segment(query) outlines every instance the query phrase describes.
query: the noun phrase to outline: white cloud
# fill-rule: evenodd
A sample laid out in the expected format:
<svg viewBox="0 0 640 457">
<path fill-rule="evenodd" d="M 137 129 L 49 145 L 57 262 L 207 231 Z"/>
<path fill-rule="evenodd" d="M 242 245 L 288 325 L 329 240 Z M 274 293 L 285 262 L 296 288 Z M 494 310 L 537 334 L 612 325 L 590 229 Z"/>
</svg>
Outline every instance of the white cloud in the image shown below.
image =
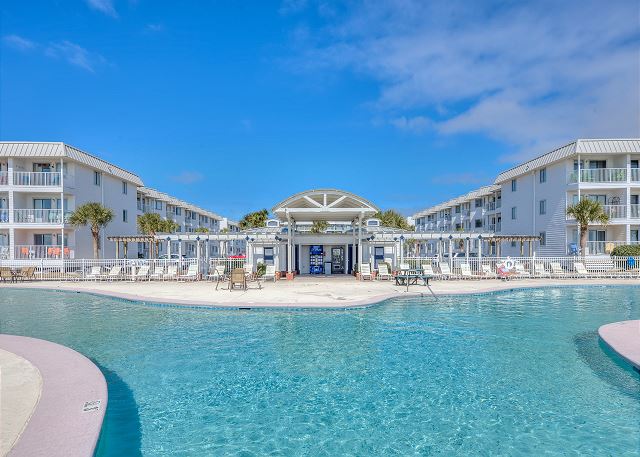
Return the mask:
<svg viewBox="0 0 640 457">
<path fill-rule="evenodd" d="M 179 174 L 170 178 L 175 182 L 186 185 L 190 185 L 203 180 L 205 176 L 201 173 L 196 171 L 184 171 Z"/>
<path fill-rule="evenodd" d="M 91 8 L 109 16 L 116 18 L 119 16 L 115 8 L 112 0 L 86 0 L 86 2 Z"/>
<path fill-rule="evenodd" d="M 52 58 L 62 59 L 71 64 L 89 72 L 94 73 L 98 67 L 104 66 L 107 62 L 105 58 L 99 54 L 91 52 L 77 44 L 66 40 L 63 41 L 52 43 L 46 48 L 45 55 Z"/>
<path fill-rule="evenodd" d="M 515 155 L 508 159 L 521 159 L 579 137 L 640 136 L 640 29 L 637 22 L 637 1 L 631 0 L 564 2 L 505 3 L 448 1 L 391 0 L 386 2 L 359 2 L 345 14 L 325 22 L 320 32 L 294 36 L 300 55 L 295 68 L 313 71 L 342 69 L 363 75 L 378 83 L 379 95 L 373 105 L 376 117 L 387 116 L 391 125 L 418 133 L 431 127 L 444 135 L 479 133 L 511 145 Z"/>
<path fill-rule="evenodd" d="M 154 32 L 157 33 L 162 32 L 165 30 L 165 26 L 163 24 L 159 23 L 151 23 L 146 25 L 146 31 L 150 32 Z"/>
<path fill-rule="evenodd" d="M 33 49 L 36 47 L 36 43 L 23 37 L 13 34 L 11 35 L 7 35 L 3 37 L 3 41 L 9 46 L 15 49 L 22 51 L 28 51 Z"/>
</svg>

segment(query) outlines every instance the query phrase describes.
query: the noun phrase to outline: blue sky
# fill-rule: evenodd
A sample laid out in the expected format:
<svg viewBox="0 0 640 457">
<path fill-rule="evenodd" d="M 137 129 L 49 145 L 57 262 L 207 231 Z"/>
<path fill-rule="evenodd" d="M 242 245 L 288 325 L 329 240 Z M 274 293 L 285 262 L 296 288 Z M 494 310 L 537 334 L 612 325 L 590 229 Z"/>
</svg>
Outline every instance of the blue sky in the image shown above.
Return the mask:
<svg viewBox="0 0 640 457">
<path fill-rule="evenodd" d="M 515 2 L 326 1 L 218 1 L 84 0 L 3 1 L 0 54 L 0 140 L 64 141 L 138 173 L 146 184 L 236 219 L 247 211 L 271 206 L 292 193 L 316 187 L 335 187 L 361 194 L 384 208 L 395 208 L 406 214 L 490 182 L 500 170 L 579 137 L 640 137 L 640 7 L 637 1 Z"/>
</svg>

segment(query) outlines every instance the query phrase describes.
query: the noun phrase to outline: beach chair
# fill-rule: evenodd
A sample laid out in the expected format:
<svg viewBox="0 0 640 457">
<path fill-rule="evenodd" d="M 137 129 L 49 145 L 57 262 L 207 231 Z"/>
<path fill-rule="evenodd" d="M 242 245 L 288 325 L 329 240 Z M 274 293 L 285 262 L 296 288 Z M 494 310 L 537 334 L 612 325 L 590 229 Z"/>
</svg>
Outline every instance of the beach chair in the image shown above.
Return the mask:
<svg viewBox="0 0 640 457">
<path fill-rule="evenodd" d="M 245 262 L 244 267 L 245 276 L 249 279 L 253 278 L 254 274 L 253 269 L 251 264 Z"/>
<path fill-rule="evenodd" d="M 559 262 L 552 262 L 550 263 L 551 273 L 552 277 L 565 278 L 569 276 L 567 274 L 562 267 Z"/>
<path fill-rule="evenodd" d="M 360 272 L 360 279 L 362 280 L 367 279 L 371 280 L 372 279 L 371 268 L 370 264 L 366 263 L 361 265 Z"/>
<path fill-rule="evenodd" d="M 534 271 L 533 276 L 536 277 L 551 277 L 551 273 L 547 270 L 546 269 L 544 263 L 540 262 L 536 262 L 534 265 Z"/>
<path fill-rule="evenodd" d="M 162 265 L 154 264 L 152 269 L 150 265 L 148 279 L 151 280 L 159 280 L 163 278 L 164 272 L 164 268 Z"/>
<path fill-rule="evenodd" d="M 102 268 L 99 266 L 95 266 L 91 267 L 90 271 L 85 277 L 86 279 L 91 280 L 95 280 L 102 279 L 103 275 L 102 272 Z"/>
<path fill-rule="evenodd" d="M 399 268 L 399 270 L 403 271 L 410 270 L 411 268 L 409 264 L 410 263 L 400 263 Z"/>
<path fill-rule="evenodd" d="M 231 273 L 229 280 L 229 291 L 234 290 L 238 285 L 243 290 L 247 290 L 247 279 L 246 270 L 242 268 L 234 268 Z"/>
<path fill-rule="evenodd" d="M 221 280 L 225 278 L 225 266 L 223 265 L 216 265 L 212 272 L 207 275 L 207 279 L 213 281 L 213 280 L 217 281 Z"/>
<path fill-rule="evenodd" d="M 515 272 L 515 276 L 519 277 L 523 277 L 527 278 L 531 277 L 531 276 L 530 272 L 526 271 L 523 264 L 521 263 L 515 263 L 514 268 Z"/>
<path fill-rule="evenodd" d="M 453 277 L 453 273 L 451 271 L 449 264 L 445 262 L 440 262 L 439 266 L 440 272 L 440 276 L 445 279 L 450 279 Z"/>
<path fill-rule="evenodd" d="M 276 280 L 276 270 L 275 265 L 266 265 L 265 275 L 264 273 L 263 278 L 264 280 L 271 279 L 272 279 L 274 283 Z"/>
<path fill-rule="evenodd" d="M 0 268 L 0 278 L 3 282 L 10 281 L 8 282 L 13 282 L 15 281 L 15 277 L 10 268 L 2 267 L 4 268 Z"/>
<path fill-rule="evenodd" d="M 149 265 L 142 265 L 135 274 L 132 275 L 133 280 L 148 280 L 149 278 L 149 272 L 150 268 Z"/>
<path fill-rule="evenodd" d="M 481 276 L 487 278 L 496 278 L 497 276 L 495 271 L 493 271 L 490 265 L 482 264 L 481 267 Z"/>
<path fill-rule="evenodd" d="M 421 267 L 423 275 L 428 276 L 432 278 L 434 278 L 438 275 L 434 272 L 432 265 L 430 264 L 422 264 Z"/>
<path fill-rule="evenodd" d="M 162 275 L 162 279 L 164 280 L 177 279 L 178 273 L 177 271 L 178 267 L 176 264 L 172 264 L 167 266 L 167 272 Z"/>
<path fill-rule="evenodd" d="M 178 276 L 178 280 L 182 280 L 186 281 L 188 280 L 192 280 L 194 281 L 198 279 L 199 272 L 198 265 L 194 263 L 188 266 L 188 269 L 186 274 Z"/>
<path fill-rule="evenodd" d="M 461 275 L 463 279 L 480 279 L 480 278 L 472 273 L 470 265 L 467 263 L 462 263 L 460 266 L 461 271 Z"/>
<path fill-rule="evenodd" d="M 26 280 L 34 280 L 35 278 L 35 267 L 31 266 L 32 267 L 22 267 L 19 271 L 19 272 L 15 274 L 15 279 L 18 279 L 23 281 Z"/>
<path fill-rule="evenodd" d="M 386 279 L 391 281 L 392 277 L 392 276 L 387 265 L 388 264 L 381 264 L 378 266 L 378 270 L 377 279 L 380 280 Z"/>
<path fill-rule="evenodd" d="M 590 277 L 590 275 L 584 264 L 581 262 L 574 262 L 574 269 L 577 276 L 586 278 Z"/>
<path fill-rule="evenodd" d="M 116 265 L 112 267 L 108 273 L 104 278 L 109 279 L 107 280 L 113 281 L 111 280 L 121 279 L 122 267 L 123 266 L 117 265 Z"/>
</svg>

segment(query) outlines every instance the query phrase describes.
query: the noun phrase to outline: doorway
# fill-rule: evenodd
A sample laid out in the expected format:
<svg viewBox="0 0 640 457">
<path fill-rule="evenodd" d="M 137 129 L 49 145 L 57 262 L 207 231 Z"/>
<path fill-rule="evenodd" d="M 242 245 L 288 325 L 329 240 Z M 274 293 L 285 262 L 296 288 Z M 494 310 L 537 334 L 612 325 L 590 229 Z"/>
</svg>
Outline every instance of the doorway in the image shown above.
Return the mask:
<svg viewBox="0 0 640 457">
<path fill-rule="evenodd" d="M 344 247 L 332 247 L 331 250 L 331 274 L 345 274 L 344 267 Z"/>
</svg>

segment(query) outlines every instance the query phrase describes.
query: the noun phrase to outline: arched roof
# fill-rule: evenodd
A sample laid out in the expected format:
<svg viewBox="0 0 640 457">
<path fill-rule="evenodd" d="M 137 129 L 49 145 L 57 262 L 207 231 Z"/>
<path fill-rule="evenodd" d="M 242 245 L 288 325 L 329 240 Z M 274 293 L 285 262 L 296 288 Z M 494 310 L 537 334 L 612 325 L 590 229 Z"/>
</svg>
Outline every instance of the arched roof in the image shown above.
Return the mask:
<svg viewBox="0 0 640 457">
<path fill-rule="evenodd" d="M 312 221 L 316 220 L 339 221 L 350 221 L 361 215 L 365 217 L 371 217 L 380 210 L 370 201 L 350 192 L 334 189 L 314 189 L 295 194 L 279 203 L 272 208 L 272 213 L 282 220 L 286 220 L 288 214 L 297 221 Z"/>
</svg>

